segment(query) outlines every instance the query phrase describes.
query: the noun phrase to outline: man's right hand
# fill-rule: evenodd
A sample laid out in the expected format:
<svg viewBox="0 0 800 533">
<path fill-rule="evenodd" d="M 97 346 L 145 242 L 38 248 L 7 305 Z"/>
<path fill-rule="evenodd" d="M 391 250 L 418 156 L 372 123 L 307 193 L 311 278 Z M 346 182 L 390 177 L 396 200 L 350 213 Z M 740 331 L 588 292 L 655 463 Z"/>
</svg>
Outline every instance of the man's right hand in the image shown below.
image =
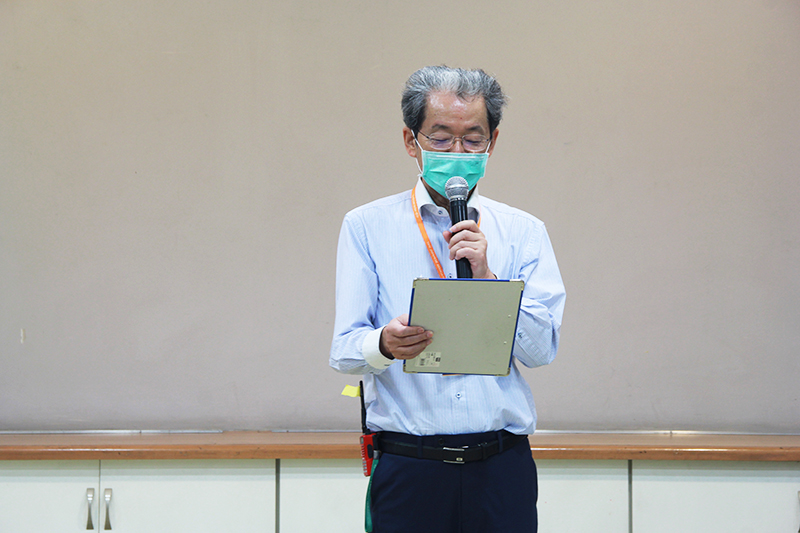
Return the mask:
<svg viewBox="0 0 800 533">
<path fill-rule="evenodd" d="M 412 359 L 420 354 L 432 341 L 433 333 L 418 326 L 408 326 L 408 314 L 403 314 L 389 322 L 382 330 L 379 345 L 381 353 L 388 358 L 393 359 Z"/>
</svg>

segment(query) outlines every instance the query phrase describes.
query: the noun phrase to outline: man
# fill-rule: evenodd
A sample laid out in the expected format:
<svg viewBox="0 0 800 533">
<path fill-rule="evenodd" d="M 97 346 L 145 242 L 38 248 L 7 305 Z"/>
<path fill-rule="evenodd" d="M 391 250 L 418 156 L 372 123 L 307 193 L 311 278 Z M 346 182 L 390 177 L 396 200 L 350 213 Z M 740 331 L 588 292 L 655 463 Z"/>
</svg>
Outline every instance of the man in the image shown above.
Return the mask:
<svg viewBox="0 0 800 533">
<path fill-rule="evenodd" d="M 516 367 L 518 362 L 530 368 L 550 363 L 556 355 L 565 296 L 555 257 L 543 223 L 531 215 L 479 195 L 476 186 L 497 143 L 498 129 L 506 99 L 497 81 L 481 71 L 426 66 L 409 77 L 402 97 L 404 145 L 421 172 L 415 189 L 372 202 L 347 213 L 341 229 L 337 261 L 336 316 L 330 363 L 339 372 L 364 375 L 368 428 L 378 433 L 380 458 L 373 472 L 368 497 L 367 524 L 375 533 L 404 532 L 536 532 L 537 478 L 527 436 L 535 430 L 536 416 L 532 393 Z M 412 282 L 417 277 L 456 277 L 455 259 L 468 259 L 474 278 L 525 280 L 510 373 L 505 377 L 403 373 L 403 361 L 417 357 L 432 340 L 433 332 L 407 324 Z M 469 182 L 468 219 L 452 226 L 443 184 L 456 171 Z M 453 449 L 471 449 L 469 461 L 458 465 L 446 461 Z"/>
</svg>

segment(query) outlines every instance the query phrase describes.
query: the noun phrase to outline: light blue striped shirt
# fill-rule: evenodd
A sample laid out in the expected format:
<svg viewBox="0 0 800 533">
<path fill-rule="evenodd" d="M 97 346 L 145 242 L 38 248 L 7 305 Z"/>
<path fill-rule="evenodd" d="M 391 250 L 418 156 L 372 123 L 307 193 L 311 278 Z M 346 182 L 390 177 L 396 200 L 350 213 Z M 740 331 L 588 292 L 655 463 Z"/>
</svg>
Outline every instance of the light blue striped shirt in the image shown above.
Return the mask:
<svg viewBox="0 0 800 533">
<path fill-rule="evenodd" d="M 476 433 L 504 429 L 517 434 L 532 434 L 536 424 L 535 404 L 530 388 L 517 369 L 517 360 L 529 368 L 549 364 L 556 354 L 565 299 L 565 291 L 552 247 L 543 222 L 527 213 L 478 195 L 477 189 L 468 202 L 469 216 L 475 220 L 480 212 L 480 228 L 488 240 L 487 259 L 490 270 L 500 279 L 521 279 L 525 282 L 514 348 L 510 375 L 503 377 L 465 375 L 405 374 L 401 362 L 387 359 L 377 350 L 380 331 L 390 320 L 409 311 L 413 279 L 438 276 L 413 215 L 410 191 L 377 200 L 350 211 L 344 218 L 338 245 L 336 285 L 336 316 L 329 364 L 340 373 L 364 375 L 368 427 L 374 431 L 392 431 L 420 435 Z M 456 277 L 455 262 L 450 260 L 448 246 L 441 233 L 451 226 L 448 210 L 436 206 L 420 180 L 415 189 L 421 216 L 430 239 L 447 276 Z"/>
</svg>

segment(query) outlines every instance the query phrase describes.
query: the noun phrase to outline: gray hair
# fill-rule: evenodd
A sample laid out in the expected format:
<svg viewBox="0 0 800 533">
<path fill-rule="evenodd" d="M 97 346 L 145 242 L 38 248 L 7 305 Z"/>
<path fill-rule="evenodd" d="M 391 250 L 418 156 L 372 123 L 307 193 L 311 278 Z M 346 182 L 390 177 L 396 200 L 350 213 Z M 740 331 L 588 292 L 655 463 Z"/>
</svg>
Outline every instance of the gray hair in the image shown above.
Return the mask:
<svg viewBox="0 0 800 533">
<path fill-rule="evenodd" d="M 405 125 L 416 134 L 425 119 L 425 113 L 430 92 L 446 92 L 455 94 L 460 99 L 470 99 L 481 96 L 485 102 L 490 133 L 494 132 L 502 118 L 503 107 L 507 104 L 507 99 L 496 79 L 490 76 L 480 69 L 468 70 L 443 66 L 429 66 L 421 69 L 412 74 L 407 81 L 402 95 L 401 104 Z"/>
</svg>

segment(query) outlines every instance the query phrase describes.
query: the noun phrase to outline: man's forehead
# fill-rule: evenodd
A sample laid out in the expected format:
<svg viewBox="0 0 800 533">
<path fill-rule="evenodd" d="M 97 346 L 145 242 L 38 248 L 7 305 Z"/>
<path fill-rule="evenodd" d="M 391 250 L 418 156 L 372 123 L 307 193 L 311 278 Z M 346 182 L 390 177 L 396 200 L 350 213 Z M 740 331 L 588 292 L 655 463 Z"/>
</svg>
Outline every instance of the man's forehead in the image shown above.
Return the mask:
<svg viewBox="0 0 800 533">
<path fill-rule="evenodd" d="M 462 97 L 452 92 L 438 91 L 429 93 L 426 105 L 425 123 L 430 120 L 437 121 L 437 118 L 447 117 L 448 118 L 459 118 L 463 120 L 469 120 L 481 122 L 483 126 L 488 127 L 488 114 L 483 96 Z"/>
</svg>

